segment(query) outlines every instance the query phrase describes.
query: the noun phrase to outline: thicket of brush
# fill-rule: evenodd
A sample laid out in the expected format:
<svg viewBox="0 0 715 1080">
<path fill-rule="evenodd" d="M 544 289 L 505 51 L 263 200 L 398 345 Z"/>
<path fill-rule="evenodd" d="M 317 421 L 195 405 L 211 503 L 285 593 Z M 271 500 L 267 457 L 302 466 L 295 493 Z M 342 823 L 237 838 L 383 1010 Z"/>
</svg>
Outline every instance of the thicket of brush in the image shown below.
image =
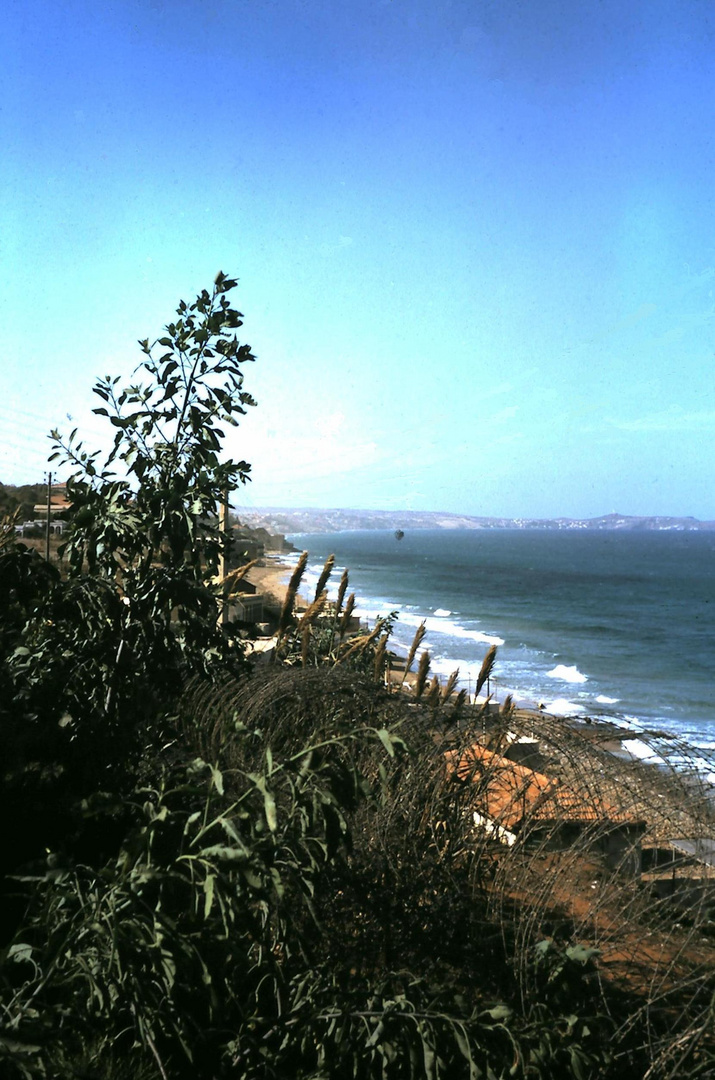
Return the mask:
<svg viewBox="0 0 715 1080">
<path fill-rule="evenodd" d="M 210 585 L 224 538 L 213 523 L 224 488 L 247 474 L 245 462 L 219 462 L 221 426 L 250 404 L 240 368 L 253 356 L 233 335 L 241 320 L 224 295 L 236 284 L 220 274 L 213 291 L 183 305 L 155 346 L 143 342 L 145 383 L 123 389 L 107 378 L 96 389 L 117 432 L 113 455 L 103 465 L 72 438 L 58 450 L 76 469 L 69 488 L 75 509 L 67 543 L 71 574 L 64 580 L 5 529 L 0 548 L 0 722 L 3 822 L 0 874 L 4 917 L 0 971 L 0 1075 L 10 1077 L 452 1077 L 689 1077 L 712 1075 L 710 996 L 713 976 L 688 953 L 708 928 L 706 911 L 678 930 L 663 907 L 655 917 L 630 883 L 613 874 L 597 905 L 581 905 L 583 860 L 593 845 L 553 853 L 548 844 L 507 849 L 474 830 L 472 810 L 490 778 L 467 782 L 446 770 L 444 753 L 484 738 L 497 748 L 515 721 L 508 706 L 496 721 L 433 681 L 419 634 L 406 667 L 418 667 L 410 694 L 393 692 L 385 684 L 391 616 L 357 637 L 346 635 L 354 605 L 344 574 L 334 603 L 327 602 L 330 562 L 305 613 L 297 617 L 293 606 L 303 570 L 297 567 L 281 617 L 274 663 L 251 669 L 236 642 L 217 626 L 217 594 Z M 542 741 L 571 785 L 594 785 L 582 746 L 543 721 Z M 668 977 L 649 954 L 650 982 L 635 978 L 639 936 L 658 931 L 669 943 Z M 639 772 L 628 775 L 643 805 L 678 793 L 652 790 Z M 599 950 L 619 955 L 625 970 L 612 979 L 599 963 Z M 589 764 L 606 775 L 613 761 L 595 748 Z M 491 650 L 481 670 L 480 690 L 496 661 Z M 113 474 L 113 458 L 122 460 L 131 479 Z M 632 932 L 620 935 L 614 921 L 619 910 Z"/>
</svg>

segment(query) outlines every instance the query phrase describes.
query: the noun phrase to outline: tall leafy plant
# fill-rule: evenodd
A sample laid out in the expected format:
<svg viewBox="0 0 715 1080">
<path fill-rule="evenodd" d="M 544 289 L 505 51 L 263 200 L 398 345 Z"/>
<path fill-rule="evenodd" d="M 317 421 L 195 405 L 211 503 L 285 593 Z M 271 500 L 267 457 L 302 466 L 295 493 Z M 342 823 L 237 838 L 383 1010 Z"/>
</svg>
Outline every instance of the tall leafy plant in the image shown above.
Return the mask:
<svg viewBox="0 0 715 1080">
<path fill-rule="evenodd" d="M 216 598 L 209 580 L 216 572 L 224 537 L 218 523 L 218 507 L 227 490 L 248 478 L 250 467 L 245 461 L 221 458 L 221 444 L 227 425 L 234 426 L 254 401 L 244 388 L 243 370 L 254 354 L 236 336 L 243 318 L 226 296 L 237 282 L 220 272 L 211 291 L 202 291 L 191 305 L 180 301 L 175 318 L 157 341 L 139 343 L 144 357 L 129 386 L 107 376 L 93 388 L 101 402 L 95 412 L 107 418 L 115 433 L 110 453 L 88 450 L 74 431 L 65 439 L 53 431 L 53 459 L 72 472 L 67 486 L 73 507 L 65 548 L 70 576 L 64 577 L 13 540 L 0 550 L 0 596 L 9 615 L 0 634 L 1 699 L 0 704 L 0 749 L 4 750 L 5 779 L 0 802 L 20 810 L 33 834 L 26 855 L 41 851 L 58 831 L 67 836 L 71 805 L 98 784 L 108 788 L 131 785 L 132 766 L 181 688 L 183 676 L 241 659 L 218 628 Z M 0 843 L 0 873 L 22 861 L 22 853 L 5 855 Z M 45 802 L 37 802 L 38 777 L 42 778 Z"/>
<path fill-rule="evenodd" d="M 99 379 L 93 390 L 103 403 L 93 412 L 108 419 L 115 430 L 113 449 L 102 465 L 99 452 L 88 452 L 74 430 L 66 441 L 54 430 L 55 448 L 51 460 L 58 459 L 72 470 L 67 490 L 75 508 L 66 548 L 73 574 L 79 574 L 85 564 L 91 572 L 125 576 L 130 568 L 146 573 L 154 562 L 173 570 L 190 568 L 197 580 L 215 573 L 223 541 L 216 523 L 219 504 L 227 490 L 246 480 L 251 467 L 245 462 L 219 457 L 225 425 L 235 426 L 254 400 L 244 388 L 243 366 L 255 359 L 248 345 L 240 343 L 235 332 L 242 324 L 242 314 L 231 306 L 226 294 L 236 286 L 236 281 L 219 272 L 211 293 L 204 289 L 192 304 L 179 303 L 176 320 L 165 327 L 164 334 L 151 344 L 148 339 L 138 342 L 145 357 L 137 370 L 143 379 L 122 387 L 118 376 Z"/>
<path fill-rule="evenodd" d="M 173 320 L 155 342 L 139 342 L 144 358 L 137 370 L 139 378 L 126 386 L 109 376 L 99 380 L 93 390 L 103 403 L 93 411 L 108 419 L 114 430 L 113 447 L 103 463 L 98 452 L 88 452 L 74 430 L 65 441 L 54 431 L 54 457 L 72 470 L 67 489 L 74 508 L 65 549 L 73 577 L 88 573 L 115 582 L 124 600 L 115 667 L 151 654 L 163 672 L 178 648 L 190 669 L 204 668 L 221 649 L 221 637 L 216 631 L 214 602 L 206 583 L 217 573 L 221 552 L 230 539 L 219 526 L 219 507 L 229 491 L 248 479 L 250 467 L 245 461 L 220 456 L 226 426 L 237 426 L 239 417 L 256 402 L 244 388 L 244 366 L 255 359 L 249 346 L 240 342 L 236 332 L 242 326 L 242 315 L 227 298 L 238 282 L 219 272 L 210 293 L 204 289 L 193 303 L 180 302 Z M 114 683 L 105 688 L 109 704 L 116 692 Z"/>
</svg>

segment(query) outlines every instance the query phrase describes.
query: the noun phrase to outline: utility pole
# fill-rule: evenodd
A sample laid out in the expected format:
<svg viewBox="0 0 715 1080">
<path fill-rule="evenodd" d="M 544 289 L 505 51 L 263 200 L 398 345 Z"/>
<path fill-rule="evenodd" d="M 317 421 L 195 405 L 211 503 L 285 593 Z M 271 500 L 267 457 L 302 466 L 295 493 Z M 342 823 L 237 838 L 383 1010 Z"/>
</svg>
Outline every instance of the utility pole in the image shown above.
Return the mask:
<svg viewBox="0 0 715 1080">
<path fill-rule="evenodd" d="M 48 472 L 47 493 L 47 512 L 45 548 L 46 561 L 50 562 L 50 523 L 51 503 L 52 481 L 52 471 Z"/>
<path fill-rule="evenodd" d="M 219 565 L 220 578 L 224 583 L 222 587 L 222 600 L 220 620 L 220 626 L 225 627 L 229 622 L 229 609 L 227 597 L 228 587 L 225 580 L 229 570 L 229 560 L 228 541 L 226 537 L 229 527 L 229 491 L 225 489 L 220 509 L 219 525 L 222 535 L 222 550 Z"/>
</svg>

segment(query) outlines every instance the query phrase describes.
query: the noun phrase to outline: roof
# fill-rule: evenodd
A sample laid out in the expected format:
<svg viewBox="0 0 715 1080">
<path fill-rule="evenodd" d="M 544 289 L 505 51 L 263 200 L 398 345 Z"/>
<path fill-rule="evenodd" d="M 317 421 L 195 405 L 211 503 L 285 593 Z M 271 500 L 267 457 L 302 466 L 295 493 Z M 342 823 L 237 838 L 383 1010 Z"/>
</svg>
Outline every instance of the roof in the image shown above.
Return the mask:
<svg viewBox="0 0 715 1080">
<path fill-rule="evenodd" d="M 464 782 L 471 781 L 477 785 L 475 795 L 481 815 L 511 831 L 516 831 L 528 824 L 573 824 L 590 825 L 598 822 L 633 825 L 643 824 L 633 816 L 605 802 L 597 791 L 576 792 L 558 781 L 494 753 L 479 743 L 475 743 L 462 751 L 451 751 L 445 754 L 448 775 L 454 775 Z"/>
<path fill-rule="evenodd" d="M 72 509 L 72 502 L 67 498 L 66 491 L 66 485 L 62 484 L 60 485 L 53 485 L 50 495 L 50 514 L 56 514 L 63 513 Z M 47 501 L 46 499 L 34 506 L 35 512 L 47 513 Z"/>
</svg>

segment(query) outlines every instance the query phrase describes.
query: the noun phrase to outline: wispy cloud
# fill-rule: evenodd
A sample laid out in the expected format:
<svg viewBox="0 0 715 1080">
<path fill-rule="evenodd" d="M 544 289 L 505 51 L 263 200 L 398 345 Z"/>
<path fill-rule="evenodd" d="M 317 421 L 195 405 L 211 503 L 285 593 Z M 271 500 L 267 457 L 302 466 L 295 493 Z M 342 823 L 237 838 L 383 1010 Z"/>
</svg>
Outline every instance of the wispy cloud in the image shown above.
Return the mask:
<svg viewBox="0 0 715 1080">
<path fill-rule="evenodd" d="M 623 419 L 610 417 L 605 421 L 618 430 L 634 432 L 675 432 L 715 430 L 715 410 L 701 410 L 686 412 L 679 408 L 674 407 L 667 410 L 630 419 Z"/>
</svg>

